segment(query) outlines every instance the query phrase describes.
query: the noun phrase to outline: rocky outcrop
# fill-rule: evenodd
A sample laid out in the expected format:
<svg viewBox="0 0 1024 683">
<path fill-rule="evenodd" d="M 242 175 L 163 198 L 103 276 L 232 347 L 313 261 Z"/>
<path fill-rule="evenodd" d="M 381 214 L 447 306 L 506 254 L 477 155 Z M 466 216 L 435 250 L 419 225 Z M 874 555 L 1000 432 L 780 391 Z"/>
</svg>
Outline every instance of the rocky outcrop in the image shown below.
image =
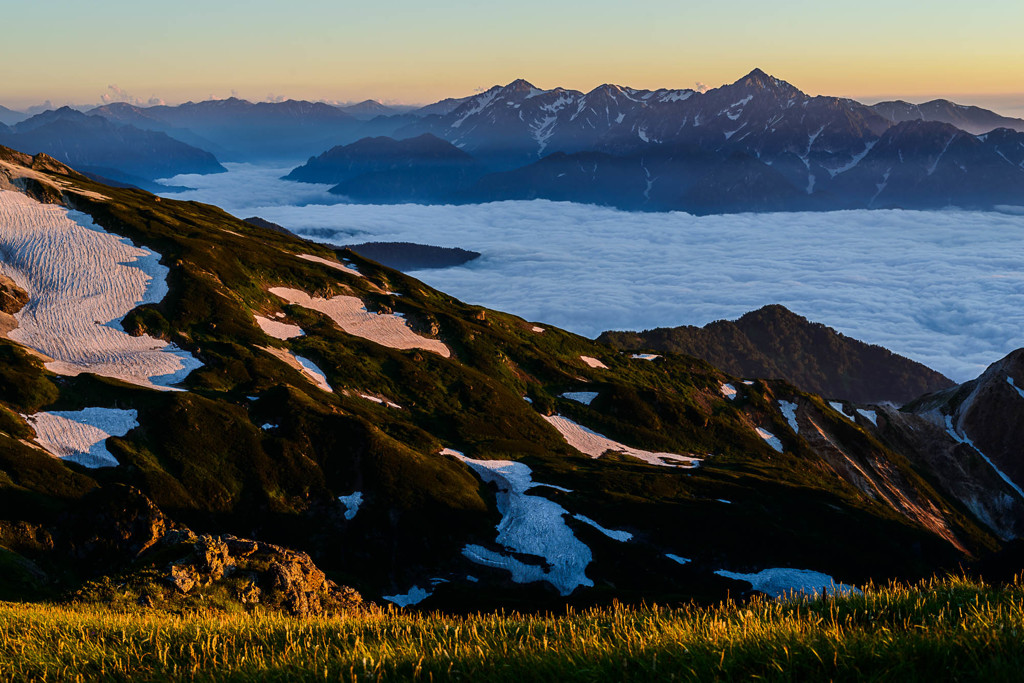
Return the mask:
<svg viewBox="0 0 1024 683">
<path fill-rule="evenodd" d="M 187 552 L 185 556 L 167 565 L 164 580 L 182 595 L 224 584 L 228 585 L 234 598 L 246 605 L 259 604 L 283 610 L 300 617 L 350 610 L 360 606 L 362 599 L 358 592 L 330 581 L 306 553 L 298 552 L 280 546 L 229 536 L 195 536 L 187 531 L 176 530 L 168 533 L 163 540 L 164 545 L 178 546 Z"/>
<path fill-rule="evenodd" d="M 20 311 L 29 302 L 29 295 L 23 290 L 10 278 L 0 274 L 0 312 L 12 315 Z"/>
</svg>

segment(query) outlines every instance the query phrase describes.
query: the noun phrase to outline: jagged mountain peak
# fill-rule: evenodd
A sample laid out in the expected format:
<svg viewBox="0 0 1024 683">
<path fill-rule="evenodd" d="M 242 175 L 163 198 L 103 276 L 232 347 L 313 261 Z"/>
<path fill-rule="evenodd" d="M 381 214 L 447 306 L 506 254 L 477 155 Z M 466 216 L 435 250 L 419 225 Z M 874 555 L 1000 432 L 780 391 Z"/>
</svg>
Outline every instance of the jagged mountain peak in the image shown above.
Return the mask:
<svg viewBox="0 0 1024 683">
<path fill-rule="evenodd" d="M 772 91 L 780 94 L 795 95 L 804 95 L 804 93 L 788 82 L 775 77 L 768 74 L 759 68 L 755 68 L 746 75 L 728 86 L 724 86 L 719 89 L 732 88 L 739 88 L 762 91 Z"/>
<path fill-rule="evenodd" d="M 526 79 L 519 78 L 500 88 L 505 92 L 529 93 L 531 92 L 540 90 Z"/>
</svg>

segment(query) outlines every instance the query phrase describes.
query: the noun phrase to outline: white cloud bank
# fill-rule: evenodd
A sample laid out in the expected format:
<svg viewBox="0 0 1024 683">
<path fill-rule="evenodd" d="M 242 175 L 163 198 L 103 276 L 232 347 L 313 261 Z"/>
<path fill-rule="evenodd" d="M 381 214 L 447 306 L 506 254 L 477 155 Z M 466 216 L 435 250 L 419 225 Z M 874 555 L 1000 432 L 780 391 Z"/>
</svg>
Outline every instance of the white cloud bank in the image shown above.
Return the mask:
<svg viewBox="0 0 1024 683">
<path fill-rule="evenodd" d="M 960 381 L 975 377 L 990 363 L 1024 344 L 1024 216 L 1011 213 L 948 211 L 850 211 L 826 213 L 751 214 L 697 217 L 681 213 L 638 214 L 591 206 L 543 201 L 519 201 L 467 206 L 314 204 L 331 200 L 324 187 L 278 180 L 289 169 L 230 164 L 228 174 L 174 177 L 171 182 L 199 188 L 194 192 L 166 196 L 215 203 L 240 216 L 257 215 L 324 242 L 331 233 L 338 244 L 367 241 L 409 241 L 475 250 L 484 256 L 460 267 L 414 273 L 429 284 L 471 303 L 500 309 L 592 337 L 606 329 L 642 329 L 730 319 L 767 304 L 780 303 L 806 317 L 918 360 Z"/>
</svg>

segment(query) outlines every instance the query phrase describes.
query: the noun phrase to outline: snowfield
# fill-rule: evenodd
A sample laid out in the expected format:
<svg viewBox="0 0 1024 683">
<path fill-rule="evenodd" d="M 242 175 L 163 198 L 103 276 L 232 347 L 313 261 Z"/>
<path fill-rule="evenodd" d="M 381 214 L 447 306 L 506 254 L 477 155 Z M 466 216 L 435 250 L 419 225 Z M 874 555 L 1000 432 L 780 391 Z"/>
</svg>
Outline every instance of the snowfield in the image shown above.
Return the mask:
<svg viewBox="0 0 1024 683">
<path fill-rule="evenodd" d="M 55 457 L 90 468 L 116 467 L 119 463 L 105 446 L 106 439 L 112 436 L 124 436 L 132 429 L 138 426 L 137 411 L 102 408 L 87 408 L 79 411 L 41 412 L 25 417 L 36 433 L 36 442 Z"/>
<path fill-rule="evenodd" d="M 346 333 L 395 349 L 420 349 L 433 352 L 446 358 L 450 357 L 451 353 L 447 346 L 438 340 L 420 336 L 411 330 L 407 322 L 401 315 L 369 313 L 365 308 L 361 299 L 353 296 L 339 295 L 329 299 L 315 298 L 300 290 L 276 286 L 269 291 L 292 305 L 298 305 L 325 314 Z"/>
<path fill-rule="evenodd" d="M 590 548 L 576 538 L 563 518 L 568 512 L 561 506 L 544 498 L 525 493 L 531 488 L 545 485 L 533 482 L 531 469 L 523 463 L 500 460 L 477 460 L 468 458 L 458 451 L 444 449 L 442 453 L 456 458 L 468 466 L 486 483 L 493 483 L 497 488 L 497 506 L 502 518 L 497 527 L 498 533 L 496 541 L 510 553 L 529 555 L 544 559 L 542 564 L 528 563 L 515 557 L 477 545 L 467 545 L 463 550 L 464 556 L 476 563 L 508 571 L 516 583 L 550 582 L 563 596 L 571 594 L 578 586 L 594 586 L 593 581 L 586 576 L 585 571 L 592 559 Z"/>
<path fill-rule="evenodd" d="M 254 317 L 261 330 L 267 335 L 280 340 L 286 340 L 304 335 L 303 330 L 298 326 L 270 319 L 256 314 Z"/>
<path fill-rule="evenodd" d="M 694 456 L 648 451 L 627 446 L 599 434 L 560 415 L 541 415 L 541 417 L 558 430 L 568 444 L 577 450 L 593 458 L 597 458 L 609 451 L 621 453 L 653 465 L 672 467 L 693 468 L 700 466 L 701 459 Z"/>
<path fill-rule="evenodd" d="M 57 206 L 41 204 L 18 192 L 0 190 L 0 270 L 28 293 L 31 301 L 15 316 L 19 326 L 8 337 L 49 357 L 46 368 L 61 375 L 92 373 L 147 387 L 167 389 L 180 382 L 202 364 L 190 354 L 166 342 L 147 336 L 133 337 L 124 332 L 120 322 L 129 311 L 142 304 L 157 303 L 167 294 L 167 268 L 159 264 L 159 255 L 147 249 L 134 246 L 129 240 L 104 232 L 88 215 Z"/>
</svg>

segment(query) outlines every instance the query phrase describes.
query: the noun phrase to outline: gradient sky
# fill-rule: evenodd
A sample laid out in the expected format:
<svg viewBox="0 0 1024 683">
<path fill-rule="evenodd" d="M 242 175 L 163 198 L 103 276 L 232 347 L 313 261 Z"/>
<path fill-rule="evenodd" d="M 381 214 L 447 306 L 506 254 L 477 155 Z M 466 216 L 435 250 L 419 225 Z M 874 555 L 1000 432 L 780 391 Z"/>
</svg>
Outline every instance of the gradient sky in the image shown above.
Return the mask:
<svg viewBox="0 0 1024 683">
<path fill-rule="evenodd" d="M 4 39 L 0 44 L 0 104 L 19 108 L 44 101 L 94 103 L 116 83 L 126 98 L 160 98 L 172 103 L 235 95 L 253 100 L 281 97 L 351 101 L 368 98 L 413 103 L 469 94 L 478 89 L 522 77 L 545 89 L 561 85 L 586 91 L 606 81 L 640 88 L 718 86 L 759 67 L 810 93 L 849 96 L 867 100 L 889 95 L 920 100 L 935 96 L 954 96 L 1012 113 L 1024 114 L 1024 0 L 978 0 L 969 4 L 936 1 L 870 0 L 841 4 L 792 0 L 738 0 L 696 3 L 673 0 L 523 0 L 499 3 L 407 0 L 177 0 L 171 3 L 148 0 L 31 0 L 3 8 Z"/>
</svg>

